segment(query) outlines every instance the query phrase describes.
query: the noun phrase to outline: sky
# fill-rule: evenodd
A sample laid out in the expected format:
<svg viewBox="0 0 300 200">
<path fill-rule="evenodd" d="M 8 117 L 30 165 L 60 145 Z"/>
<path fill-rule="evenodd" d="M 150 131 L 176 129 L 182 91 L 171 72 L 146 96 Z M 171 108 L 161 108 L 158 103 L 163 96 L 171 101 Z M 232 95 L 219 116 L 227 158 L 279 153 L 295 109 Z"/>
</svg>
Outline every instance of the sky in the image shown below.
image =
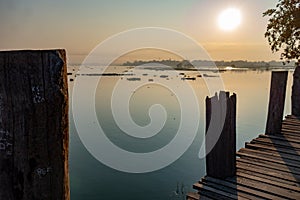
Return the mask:
<svg viewBox="0 0 300 200">
<path fill-rule="evenodd" d="M 161 27 L 178 31 L 192 38 L 203 46 L 213 60 L 238 60 L 261 61 L 279 60 L 279 54 L 272 54 L 264 35 L 268 19 L 262 17 L 262 13 L 269 8 L 275 8 L 277 0 L 165 0 L 154 0 L 150 1 L 140 0 L 50 0 L 0 0 L 0 50 L 23 49 L 46 49 L 63 48 L 67 50 L 69 63 L 81 63 L 86 55 L 99 44 L 111 36 L 130 29 L 146 27 Z M 235 30 L 228 32 L 221 30 L 218 26 L 217 19 L 221 12 L 230 6 L 240 10 L 242 18 L 241 24 Z"/>
</svg>

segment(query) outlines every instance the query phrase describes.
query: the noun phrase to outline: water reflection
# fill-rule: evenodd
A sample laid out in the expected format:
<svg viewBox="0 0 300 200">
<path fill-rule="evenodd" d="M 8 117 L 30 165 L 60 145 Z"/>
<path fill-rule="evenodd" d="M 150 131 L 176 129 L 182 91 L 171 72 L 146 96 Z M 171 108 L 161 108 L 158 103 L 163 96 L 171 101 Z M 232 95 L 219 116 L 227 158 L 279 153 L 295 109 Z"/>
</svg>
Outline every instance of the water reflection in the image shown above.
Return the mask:
<svg viewBox="0 0 300 200">
<path fill-rule="evenodd" d="M 159 103 L 163 105 L 167 111 L 167 119 L 164 128 L 155 136 L 145 140 L 131 137 L 123 133 L 114 122 L 111 110 L 111 97 L 115 83 L 123 76 L 106 76 L 101 79 L 96 96 L 96 105 L 98 119 L 105 129 L 110 140 L 120 147 L 129 151 L 138 152 L 146 152 L 161 148 L 173 139 L 180 122 L 180 106 L 176 97 L 172 92 L 156 83 L 167 78 L 175 87 L 179 87 L 182 82 L 181 78 L 185 76 L 196 77 L 195 81 L 188 81 L 197 96 L 201 114 L 197 136 L 187 152 L 178 160 L 169 166 L 161 170 L 145 174 L 128 174 L 111 169 L 95 160 L 85 149 L 79 139 L 71 115 L 70 124 L 71 139 L 70 144 L 70 161 L 71 199 L 77 200 L 84 199 L 90 200 L 95 199 L 141 199 L 148 200 L 183 199 L 185 193 L 192 191 L 192 184 L 198 181 L 205 173 L 204 159 L 199 160 L 198 155 L 204 135 L 204 125 L 205 121 L 204 114 L 204 99 L 209 94 L 203 78 L 197 77 L 198 73 L 191 71 L 180 71 L 177 76 L 169 75 L 167 71 L 142 69 L 133 77 L 123 77 L 126 84 L 134 84 L 127 78 L 139 78 L 139 81 L 146 81 L 148 84 L 132 92 L 130 103 L 130 113 L 135 123 L 142 126 L 149 124 L 149 119 L 148 111 L 151 105 Z M 220 75 L 224 82 L 226 90 L 237 94 L 237 148 L 244 146 L 244 142 L 249 141 L 264 131 L 266 119 L 271 72 L 263 70 L 250 71 L 242 70 L 223 71 Z M 285 114 L 290 112 L 291 72 L 289 78 Z M 105 73 L 132 73 L 132 69 L 118 66 Z M 202 77 L 206 73 L 208 79 L 213 80 L 217 75 L 209 71 L 202 71 Z M 73 68 L 69 68 L 73 74 L 69 78 L 75 78 Z M 69 83 L 71 92 L 73 82 Z"/>
</svg>

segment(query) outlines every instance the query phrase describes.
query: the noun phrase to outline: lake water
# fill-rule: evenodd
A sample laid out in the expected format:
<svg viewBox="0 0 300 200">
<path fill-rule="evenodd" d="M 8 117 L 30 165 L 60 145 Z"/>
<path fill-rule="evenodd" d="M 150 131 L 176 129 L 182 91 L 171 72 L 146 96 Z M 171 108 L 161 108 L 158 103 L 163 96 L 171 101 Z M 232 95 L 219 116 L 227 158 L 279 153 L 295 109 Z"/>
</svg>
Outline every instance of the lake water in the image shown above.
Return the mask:
<svg viewBox="0 0 300 200">
<path fill-rule="evenodd" d="M 138 153 L 150 152 L 164 147 L 173 139 L 180 125 L 181 117 L 180 102 L 172 90 L 168 89 L 163 85 L 169 85 L 180 88 L 184 84 L 188 83 L 195 93 L 199 106 L 199 128 L 196 136 L 189 148 L 177 161 L 162 169 L 147 173 L 128 173 L 115 170 L 101 163 L 88 152 L 82 143 L 75 127 L 71 109 L 70 113 L 70 168 L 71 200 L 78 200 L 114 199 L 145 200 L 185 199 L 184 194 L 193 190 L 191 185 L 205 175 L 205 159 L 199 159 L 198 154 L 204 137 L 205 111 L 205 97 L 210 94 L 203 78 L 197 77 L 197 72 L 185 71 L 174 72 L 157 70 L 139 69 L 132 72 L 129 67 L 110 67 L 109 72 L 121 73 L 126 70 L 134 76 L 102 76 L 97 89 L 95 102 L 96 113 L 99 123 L 110 140 L 116 145 L 125 150 Z M 230 70 L 220 73 L 220 77 L 208 77 L 212 80 L 222 78 L 226 91 L 237 93 L 237 149 L 243 147 L 245 142 L 249 141 L 264 132 L 266 120 L 271 73 L 270 71 L 244 71 L 239 70 L 235 71 Z M 166 121 L 163 127 L 157 135 L 146 139 L 132 137 L 124 133 L 116 123 L 111 110 L 111 98 L 117 82 L 129 89 L 131 84 L 147 83 L 144 85 L 131 91 L 132 95 L 129 102 L 129 109 L 133 122 L 140 126 L 145 126 L 151 122 L 148 112 L 149 108 L 156 103 L 162 105 L 166 111 Z M 290 113 L 290 104 L 292 71 L 289 75 L 285 113 Z M 195 81 L 180 80 L 183 76 L 177 73 L 183 73 L 187 76 L 196 77 Z M 70 82 L 70 96 L 71 98 L 74 82 Z M 91 80 L 99 78 L 98 76 L 84 76 Z M 87 128 L 85 133 L 79 134 L 88 134 L 91 130 Z M 90 85 L 86 84 L 86 90 L 90 90 Z M 202 71 L 201 75 L 212 73 Z M 212 76 L 219 76 L 215 72 Z M 116 100 L 122 102 L 124 98 Z M 111 152 L 105 152 L 108 156 Z M 86 97 L 82 96 L 83 102 Z M 125 121 L 129 119 L 120 119 Z"/>
</svg>

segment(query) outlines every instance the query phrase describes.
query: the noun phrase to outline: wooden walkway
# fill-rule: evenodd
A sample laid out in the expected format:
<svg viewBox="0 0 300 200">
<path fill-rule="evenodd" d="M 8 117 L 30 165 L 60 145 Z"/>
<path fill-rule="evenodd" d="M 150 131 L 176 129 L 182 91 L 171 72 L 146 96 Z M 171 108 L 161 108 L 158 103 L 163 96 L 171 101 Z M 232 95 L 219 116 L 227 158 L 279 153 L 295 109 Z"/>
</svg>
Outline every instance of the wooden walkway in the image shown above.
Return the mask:
<svg viewBox="0 0 300 200">
<path fill-rule="evenodd" d="M 239 150 L 236 155 L 238 156 L 236 164 L 236 176 L 228 178 L 224 180 L 214 178 L 206 176 L 199 182 L 194 184 L 193 188 L 199 191 L 196 193 L 190 193 L 186 196 L 188 200 L 209 199 L 295 199 L 300 200 L 300 119 L 289 115 L 283 121 L 282 130 L 282 134 L 270 135 L 261 135 L 257 138 L 246 144 L 246 147 Z"/>
</svg>

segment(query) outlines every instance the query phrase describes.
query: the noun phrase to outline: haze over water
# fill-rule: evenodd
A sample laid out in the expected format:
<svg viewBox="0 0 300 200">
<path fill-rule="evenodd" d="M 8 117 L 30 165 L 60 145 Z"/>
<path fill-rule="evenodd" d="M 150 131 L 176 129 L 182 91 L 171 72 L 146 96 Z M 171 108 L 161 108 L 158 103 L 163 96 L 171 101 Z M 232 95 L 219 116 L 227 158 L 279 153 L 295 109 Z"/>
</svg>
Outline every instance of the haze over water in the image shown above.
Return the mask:
<svg viewBox="0 0 300 200">
<path fill-rule="evenodd" d="M 205 161 L 197 156 L 204 137 L 205 111 L 205 97 L 209 94 L 203 78 L 197 77 L 195 81 L 187 81 L 194 90 L 198 99 L 201 114 L 199 128 L 195 140 L 183 156 L 167 167 L 150 173 L 138 174 L 125 173 L 109 168 L 92 157 L 81 143 L 71 118 L 70 168 L 71 186 L 71 198 L 76 200 L 83 199 L 143 199 L 148 200 L 183 199 L 184 194 L 177 193 L 192 191 L 192 185 L 205 175 Z M 135 139 L 125 134 L 116 124 L 112 115 L 110 105 L 111 94 L 117 80 L 123 79 L 125 85 L 135 82 L 126 79 L 130 77 L 115 76 L 111 77 L 102 77 L 99 83 L 96 95 L 96 110 L 99 122 L 106 132 L 108 138 L 116 145 L 129 151 L 140 152 L 148 152 L 161 148 L 173 139 L 180 122 L 180 107 L 175 95 L 168 89 L 155 83 L 155 81 L 166 80 L 175 85 L 181 85 L 183 81 L 180 76 L 175 76 L 168 71 L 142 69 L 135 70 L 140 74 L 133 77 L 148 81 L 147 84 L 132 92 L 130 103 L 130 114 L 135 123 L 141 126 L 146 126 L 149 122 L 148 109 L 154 104 L 160 104 L 167 110 L 167 119 L 164 127 L 156 136 L 146 139 Z M 237 94 L 237 149 L 243 147 L 245 142 L 249 141 L 264 132 L 266 120 L 271 71 L 231 70 L 220 73 L 226 90 Z M 289 75 L 285 114 L 290 113 L 290 93 L 292 70 Z M 131 69 L 127 67 L 115 66 L 109 68 L 108 72 L 120 72 Z M 179 71 L 187 76 L 196 77 L 199 72 Z M 72 91 L 73 82 L 70 82 L 70 91 Z M 202 75 L 212 73 L 208 72 L 202 72 Z M 153 78 L 154 82 L 148 80 Z M 91 75 L 91 79 L 96 78 Z"/>
</svg>

